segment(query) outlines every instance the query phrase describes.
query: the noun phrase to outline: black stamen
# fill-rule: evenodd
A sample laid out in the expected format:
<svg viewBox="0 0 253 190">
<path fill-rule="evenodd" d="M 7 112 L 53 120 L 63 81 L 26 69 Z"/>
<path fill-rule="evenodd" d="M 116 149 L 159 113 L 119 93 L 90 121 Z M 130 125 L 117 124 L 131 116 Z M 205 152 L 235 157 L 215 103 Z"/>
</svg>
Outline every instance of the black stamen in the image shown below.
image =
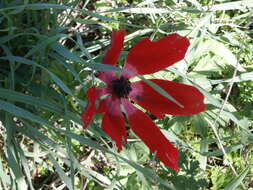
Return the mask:
<svg viewBox="0 0 253 190">
<path fill-rule="evenodd" d="M 132 90 L 130 81 L 127 79 L 121 76 L 120 78 L 112 81 L 110 86 L 109 87 L 111 88 L 118 98 L 127 98 L 127 97 L 131 90 Z"/>
</svg>

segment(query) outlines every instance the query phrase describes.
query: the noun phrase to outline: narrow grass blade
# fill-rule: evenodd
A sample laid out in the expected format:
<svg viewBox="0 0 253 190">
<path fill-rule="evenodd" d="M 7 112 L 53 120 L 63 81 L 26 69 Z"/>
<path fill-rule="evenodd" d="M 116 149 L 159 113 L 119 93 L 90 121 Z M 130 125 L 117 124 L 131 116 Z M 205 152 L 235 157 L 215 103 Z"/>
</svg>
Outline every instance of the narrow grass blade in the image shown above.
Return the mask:
<svg viewBox="0 0 253 190">
<path fill-rule="evenodd" d="M 250 167 L 247 167 L 240 175 L 236 177 L 223 189 L 221 190 L 233 190 L 237 188 L 243 181 L 243 180 L 246 176 L 248 173 L 250 169 Z"/>
<path fill-rule="evenodd" d="M 72 184 L 71 181 L 71 180 L 65 173 L 67 172 L 63 171 L 63 170 L 58 163 L 51 154 L 48 154 L 48 157 L 51 162 L 52 162 L 54 167 L 59 175 L 59 176 L 66 185 L 67 185 L 68 189 L 73 190 L 74 190 L 74 187 L 70 184 Z"/>
<path fill-rule="evenodd" d="M 51 44 L 56 42 L 56 41 L 61 38 L 65 38 L 69 37 L 65 34 L 58 34 L 54 36 L 49 37 L 51 36 L 41 36 L 41 38 L 40 42 L 37 43 L 34 47 L 30 49 L 26 55 L 23 57 L 27 57 L 26 58 L 31 56 L 35 53 L 39 51 L 41 51 Z"/>
<path fill-rule="evenodd" d="M 32 177 L 30 173 L 30 169 L 29 166 L 28 161 L 25 156 L 23 150 L 17 145 L 16 145 L 18 153 L 19 153 L 20 157 L 20 161 L 23 167 L 25 175 L 26 175 L 26 178 L 28 182 L 29 186 L 31 190 L 35 190 L 34 189 L 32 182 Z"/>
<path fill-rule="evenodd" d="M 241 144 L 235 144 L 237 145 L 227 146 L 229 147 L 224 147 L 224 148 L 227 154 L 229 152 L 234 152 L 243 148 L 243 145 Z M 222 156 L 223 154 L 222 150 L 220 149 L 210 152 L 203 152 L 202 155 L 210 157 L 211 156 Z"/>
<path fill-rule="evenodd" d="M 219 11 L 234 10 L 238 10 L 238 9 L 242 11 L 243 11 L 248 8 L 252 8 L 253 6 L 253 1 L 251 0 L 242 0 L 240 1 L 231 2 L 221 3 L 217 4 L 212 6 L 211 11 Z"/>
<path fill-rule="evenodd" d="M 15 127 L 17 127 L 13 123 L 11 118 L 12 118 L 10 114 L 6 113 L 5 122 L 5 124 L 4 125 L 7 131 L 7 142 L 6 142 L 8 145 L 6 153 L 6 156 L 8 164 L 11 169 L 12 173 L 15 177 L 15 183 L 16 183 L 18 187 L 22 187 L 23 189 L 27 189 L 28 187 L 26 183 L 25 177 L 20 166 L 20 162 L 16 147 L 17 145 L 16 141 L 14 137 L 15 131 Z M 0 109 L 1 107 L 1 102 L 0 104 Z"/>
<path fill-rule="evenodd" d="M 12 90 L 1 88 L 0 89 L 0 96 L 1 98 L 13 101 L 20 102 L 38 107 L 40 107 L 48 110 L 59 114 L 63 114 L 64 112 L 64 110 L 59 106 L 58 105 L 48 101 L 45 99 L 28 95 Z"/>
<path fill-rule="evenodd" d="M 57 53 L 66 58 L 73 61 L 84 65 L 85 66 L 98 71 L 110 71 L 125 72 L 124 70 L 117 67 L 115 67 L 110 65 L 94 63 L 89 63 L 83 59 L 79 57 L 73 53 L 71 52 L 60 44 L 56 44 L 52 45 L 52 47 Z"/>
<path fill-rule="evenodd" d="M 207 141 L 202 141 L 200 144 L 200 155 L 201 153 L 199 160 L 200 164 L 200 168 L 204 170 L 206 170 L 207 164 L 207 156 L 202 155 L 205 153 L 203 152 L 208 152 L 208 143 L 205 142 Z"/>
<path fill-rule="evenodd" d="M 0 59 L 6 60 L 13 61 L 20 63 L 29 65 L 33 66 L 37 66 L 37 67 L 41 68 L 47 72 L 52 79 L 63 91 L 72 96 L 74 96 L 72 92 L 65 84 L 62 80 L 53 73 L 51 72 L 47 69 L 41 65 L 36 63 L 36 62 L 22 57 L 16 56 L 6 56 L 4 57 L 0 57 Z"/>
</svg>

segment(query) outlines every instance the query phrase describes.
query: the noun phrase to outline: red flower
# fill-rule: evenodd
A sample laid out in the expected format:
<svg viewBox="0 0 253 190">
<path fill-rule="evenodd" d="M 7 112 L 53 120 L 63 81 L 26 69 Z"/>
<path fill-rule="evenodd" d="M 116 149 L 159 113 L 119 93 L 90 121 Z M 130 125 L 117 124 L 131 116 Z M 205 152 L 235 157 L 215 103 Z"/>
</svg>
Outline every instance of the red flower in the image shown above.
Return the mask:
<svg viewBox="0 0 253 190">
<path fill-rule="evenodd" d="M 187 85 L 165 80 L 155 79 L 150 80 L 164 90 L 184 106 L 181 106 L 171 101 L 156 91 L 143 81 L 131 82 L 128 80 L 137 75 L 150 74 L 161 70 L 183 59 L 189 45 L 188 39 L 175 33 L 167 36 L 155 42 L 150 41 L 150 39 L 146 38 L 136 44 L 128 53 L 125 64 L 123 68 L 129 72 L 122 72 L 119 76 L 111 71 L 103 71 L 98 73 L 98 78 L 107 84 L 107 88 L 101 88 L 91 87 L 87 92 L 88 105 L 82 115 L 82 119 L 84 123 L 84 128 L 86 128 L 92 120 L 94 113 L 103 113 L 102 128 L 116 143 L 119 152 L 122 150 L 122 141 L 127 144 L 127 136 L 122 112 L 125 113 L 129 124 L 134 133 L 144 142 L 155 155 L 160 160 L 167 166 L 179 172 L 177 163 L 178 159 L 178 151 L 167 139 L 151 119 L 144 113 L 134 105 L 133 106 L 132 101 L 159 118 L 163 118 L 163 114 L 180 115 L 189 115 L 198 113 L 204 111 L 205 107 L 203 103 L 204 98 L 197 88 Z M 123 46 L 125 31 L 121 30 L 113 31 L 111 44 L 104 57 L 101 63 L 115 66 Z M 97 108 L 96 104 L 96 100 L 100 100 Z"/>
</svg>

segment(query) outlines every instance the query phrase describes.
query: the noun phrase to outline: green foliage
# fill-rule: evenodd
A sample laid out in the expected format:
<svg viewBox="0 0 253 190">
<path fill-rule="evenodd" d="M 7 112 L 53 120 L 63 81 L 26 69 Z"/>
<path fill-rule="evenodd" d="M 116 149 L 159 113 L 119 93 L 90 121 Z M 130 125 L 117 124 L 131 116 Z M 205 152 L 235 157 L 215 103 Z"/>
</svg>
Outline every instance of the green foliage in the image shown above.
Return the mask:
<svg viewBox="0 0 253 190">
<path fill-rule="evenodd" d="M 235 1 L 228 0 L 224 1 L 191 0 L 183 1 L 133 1 L 129 0 L 111 1 L 100 0 L 94 1 L 66 0 L 58 1 L 54 0 L 46 1 L 30 0 L 18 1 L 2 0 L 0 4 L 0 175 L 0 189 L 73 189 L 154 189 L 191 190 L 206 189 L 217 190 L 248 189 L 252 188 L 252 173 L 251 164 L 253 160 L 252 152 L 253 138 L 252 132 L 253 122 L 253 88 L 252 13 L 253 4 L 251 0 Z M 144 37 L 149 37 L 153 40 L 159 39 L 167 33 L 176 32 L 189 38 L 192 43 L 185 59 L 169 68 L 147 77 L 179 81 L 196 86 L 205 95 L 206 111 L 200 114 L 191 116 L 167 116 L 162 120 L 154 120 L 164 133 L 180 150 L 180 172 L 176 173 L 160 163 L 143 143 L 129 131 L 129 142 L 119 154 L 113 143 L 101 129 L 101 118 L 97 116 L 89 129 L 83 131 L 80 116 L 86 104 L 85 92 L 93 84 L 101 84 L 94 78 L 94 72 L 104 70 L 122 72 L 121 68 L 100 64 L 100 61 L 110 41 L 111 30 L 125 28 L 127 32 L 124 49 L 120 58 L 121 65 L 129 48 Z M 155 89 L 169 99 L 176 100 L 153 84 L 149 84 Z"/>
<path fill-rule="evenodd" d="M 233 178 L 233 175 L 231 171 L 227 171 L 229 170 L 226 168 L 219 167 L 215 167 L 211 172 L 212 174 L 211 178 L 213 185 L 212 189 L 215 190 L 223 189 L 227 183 L 228 184 Z M 225 173 L 226 175 L 223 174 Z"/>
</svg>

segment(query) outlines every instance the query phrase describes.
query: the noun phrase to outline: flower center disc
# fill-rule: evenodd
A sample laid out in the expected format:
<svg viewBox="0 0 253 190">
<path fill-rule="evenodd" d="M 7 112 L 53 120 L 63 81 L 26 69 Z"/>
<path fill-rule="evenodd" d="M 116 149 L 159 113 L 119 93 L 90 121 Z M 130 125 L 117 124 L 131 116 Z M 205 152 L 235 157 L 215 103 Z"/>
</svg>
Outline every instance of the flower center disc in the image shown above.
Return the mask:
<svg viewBox="0 0 253 190">
<path fill-rule="evenodd" d="M 127 97 L 131 90 L 132 90 L 130 81 L 127 79 L 121 76 L 119 79 L 116 79 L 112 81 L 110 87 L 114 93 L 118 98 L 127 98 Z"/>
</svg>

